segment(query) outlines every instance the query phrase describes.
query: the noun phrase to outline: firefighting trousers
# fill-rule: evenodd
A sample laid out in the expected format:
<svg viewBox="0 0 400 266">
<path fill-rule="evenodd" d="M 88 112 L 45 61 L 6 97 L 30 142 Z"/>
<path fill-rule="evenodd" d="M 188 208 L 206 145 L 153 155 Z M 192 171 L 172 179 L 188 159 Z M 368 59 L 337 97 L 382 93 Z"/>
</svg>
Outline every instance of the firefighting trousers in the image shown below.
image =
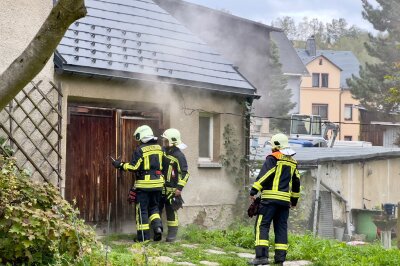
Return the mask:
<svg viewBox="0 0 400 266">
<path fill-rule="evenodd" d="M 159 212 L 159 204 L 161 195 L 161 191 L 149 191 L 137 190 L 136 216 L 137 236 L 137 241 L 143 241 L 150 240 L 150 228 L 154 230 L 159 227 L 163 228 Z"/>
<path fill-rule="evenodd" d="M 275 262 L 281 262 L 285 261 L 288 247 L 287 222 L 289 215 L 289 206 L 268 202 L 261 202 L 259 213 L 256 219 L 255 230 L 255 237 L 256 257 L 268 257 L 269 241 L 269 233 L 271 222 L 273 222 L 275 237 Z"/>
<path fill-rule="evenodd" d="M 166 212 L 167 222 L 168 228 L 174 227 L 178 227 L 179 224 L 178 220 L 178 216 L 177 212 L 173 210 L 171 203 L 168 199 L 168 195 L 171 193 L 175 193 L 173 192 L 162 194 L 159 207 L 160 213 L 160 215 L 165 207 Z"/>
</svg>

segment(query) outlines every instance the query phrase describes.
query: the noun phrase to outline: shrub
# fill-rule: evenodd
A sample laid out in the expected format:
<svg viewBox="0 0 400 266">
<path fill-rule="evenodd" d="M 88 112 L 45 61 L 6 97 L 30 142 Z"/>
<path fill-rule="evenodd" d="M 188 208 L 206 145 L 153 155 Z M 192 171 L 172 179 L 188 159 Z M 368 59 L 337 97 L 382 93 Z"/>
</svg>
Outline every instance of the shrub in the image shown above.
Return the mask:
<svg viewBox="0 0 400 266">
<path fill-rule="evenodd" d="M 16 168 L 14 159 L 0 156 L 0 264 L 34 264 L 38 265 L 47 264 L 69 264 L 80 259 L 84 255 L 88 253 L 96 242 L 94 231 L 81 220 L 77 218 L 78 211 L 60 196 L 56 188 L 49 184 L 36 184 L 32 182 L 24 171 L 20 171 Z"/>
</svg>

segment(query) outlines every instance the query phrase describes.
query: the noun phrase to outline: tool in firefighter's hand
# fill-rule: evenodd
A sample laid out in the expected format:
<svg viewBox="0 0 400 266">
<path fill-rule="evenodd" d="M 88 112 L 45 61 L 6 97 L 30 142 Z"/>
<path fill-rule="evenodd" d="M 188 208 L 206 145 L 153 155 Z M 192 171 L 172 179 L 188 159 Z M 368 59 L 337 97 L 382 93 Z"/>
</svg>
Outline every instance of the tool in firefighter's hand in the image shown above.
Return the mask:
<svg viewBox="0 0 400 266">
<path fill-rule="evenodd" d="M 184 202 L 182 196 L 174 196 L 174 194 L 170 194 L 173 196 L 170 198 L 170 202 L 173 210 L 176 211 L 183 207 Z"/>
<path fill-rule="evenodd" d="M 257 215 L 259 211 L 261 199 L 260 197 L 257 197 L 250 205 L 247 211 L 249 217 L 252 218 L 252 217 Z"/>
<path fill-rule="evenodd" d="M 135 189 L 133 188 L 131 188 L 129 192 L 127 201 L 131 204 L 133 204 L 137 202 L 137 194 Z"/>
<path fill-rule="evenodd" d="M 110 155 L 109 157 L 111 158 L 113 166 L 117 169 L 122 169 L 122 165 L 124 164 L 120 161 L 120 157 L 122 156 L 120 156 L 116 159 L 115 159 Z"/>
</svg>

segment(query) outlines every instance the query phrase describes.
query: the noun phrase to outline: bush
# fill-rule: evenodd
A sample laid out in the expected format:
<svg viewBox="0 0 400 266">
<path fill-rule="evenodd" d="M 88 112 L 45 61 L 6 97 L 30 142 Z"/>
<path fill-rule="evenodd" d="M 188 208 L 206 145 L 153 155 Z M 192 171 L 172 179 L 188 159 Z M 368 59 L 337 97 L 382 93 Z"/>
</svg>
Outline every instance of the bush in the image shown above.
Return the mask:
<svg viewBox="0 0 400 266">
<path fill-rule="evenodd" d="M 14 160 L 0 155 L 0 264 L 33 264 L 37 265 L 48 264 L 60 264 L 67 265 L 77 261 L 90 251 L 96 243 L 94 231 L 81 220 L 77 218 L 78 211 L 71 206 L 67 201 L 63 200 L 55 187 L 49 184 L 36 184 L 32 182 L 24 171 L 17 170 Z"/>
</svg>

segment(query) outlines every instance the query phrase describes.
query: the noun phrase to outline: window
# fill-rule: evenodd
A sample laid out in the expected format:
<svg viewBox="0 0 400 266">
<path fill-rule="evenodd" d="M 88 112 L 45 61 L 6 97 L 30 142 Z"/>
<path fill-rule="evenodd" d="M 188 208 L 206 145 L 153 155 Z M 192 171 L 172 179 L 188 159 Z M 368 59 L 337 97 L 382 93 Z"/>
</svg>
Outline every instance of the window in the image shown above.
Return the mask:
<svg viewBox="0 0 400 266">
<path fill-rule="evenodd" d="M 320 115 L 321 117 L 321 119 L 326 120 L 328 119 L 328 104 L 312 104 L 312 114 L 315 115 Z"/>
<path fill-rule="evenodd" d="M 320 74 L 318 73 L 313 73 L 312 76 L 312 87 L 319 87 L 320 81 L 319 82 Z"/>
<path fill-rule="evenodd" d="M 344 140 L 347 141 L 352 141 L 352 136 L 344 136 Z"/>
<path fill-rule="evenodd" d="M 211 114 L 204 113 L 200 113 L 199 116 L 199 159 L 202 160 L 206 160 L 211 161 L 213 158 L 213 118 Z"/>
<path fill-rule="evenodd" d="M 329 82 L 328 84 L 329 78 L 329 74 L 323 73 L 321 75 L 321 87 L 328 88 L 329 86 L 328 87 Z"/>
<path fill-rule="evenodd" d="M 350 104 L 345 104 L 344 113 L 344 119 L 349 121 L 353 120 L 352 115 L 352 106 L 354 105 Z"/>
</svg>

